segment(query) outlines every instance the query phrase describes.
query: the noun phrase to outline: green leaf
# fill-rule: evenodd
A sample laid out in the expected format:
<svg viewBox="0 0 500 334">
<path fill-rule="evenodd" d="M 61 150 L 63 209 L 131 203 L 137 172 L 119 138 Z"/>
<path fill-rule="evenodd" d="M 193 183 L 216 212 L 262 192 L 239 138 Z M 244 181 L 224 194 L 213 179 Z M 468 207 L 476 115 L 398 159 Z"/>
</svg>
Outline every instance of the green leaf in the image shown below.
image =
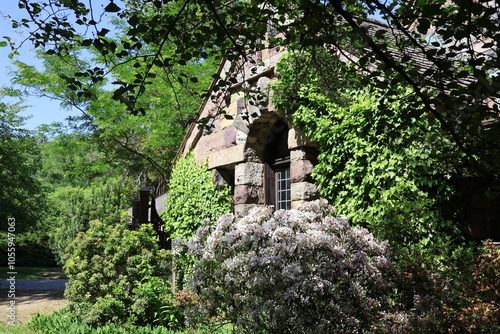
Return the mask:
<svg viewBox="0 0 500 334">
<path fill-rule="evenodd" d="M 112 0 L 105 8 L 104 10 L 107 12 L 118 12 L 122 9 L 120 7 L 116 5 Z"/>
<path fill-rule="evenodd" d="M 81 44 L 83 47 L 87 47 L 91 45 L 92 45 L 93 41 L 92 39 L 86 39 L 82 41 Z"/>
</svg>

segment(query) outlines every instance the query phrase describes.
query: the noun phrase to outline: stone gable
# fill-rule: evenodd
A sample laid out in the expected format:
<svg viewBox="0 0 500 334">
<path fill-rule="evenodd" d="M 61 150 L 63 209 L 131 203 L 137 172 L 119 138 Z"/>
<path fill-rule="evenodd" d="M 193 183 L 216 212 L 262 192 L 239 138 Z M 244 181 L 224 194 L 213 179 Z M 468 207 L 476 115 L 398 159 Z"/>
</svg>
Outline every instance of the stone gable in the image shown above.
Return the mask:
<svg viewBox="0 0 500 334">
<path fill-rule="evenodd" d="M 273 205 L 277 208 L 294 208 L 301 202 L 318 198 L 318 191 L 310 176 L 316 157 L 315 144 L 283 117 L 279 110 L 275 110 L 273 103 L 269 85 L 277 76 L 275 69 L 277 63 L 285 52 L 271 49 L 259 52 L 254 56 L 260 65 L 242 64 L 243 72 L 237 78 L 237 82 L 229 88 L 230 93 L 215 95 L 212 84 L 212 98 L 205 101 L 199 110 L 198 121 L 203 120 L 211 127 L 200 127 L 195 123 L 191 125 L 179 153 L 183 155 L 192 150 L 196 161 L 203 163 L 207 162 L 210 169 L 223 178 L 233 189 L 234 212 L 241 217 L 256 205 Z M 222 78 L 231 66 L 228 62 L 224 62 L 219 69 L 219 74 Z M 260 93 L 259 104 L 255 105 L 246 96 Z"/>
</svg>

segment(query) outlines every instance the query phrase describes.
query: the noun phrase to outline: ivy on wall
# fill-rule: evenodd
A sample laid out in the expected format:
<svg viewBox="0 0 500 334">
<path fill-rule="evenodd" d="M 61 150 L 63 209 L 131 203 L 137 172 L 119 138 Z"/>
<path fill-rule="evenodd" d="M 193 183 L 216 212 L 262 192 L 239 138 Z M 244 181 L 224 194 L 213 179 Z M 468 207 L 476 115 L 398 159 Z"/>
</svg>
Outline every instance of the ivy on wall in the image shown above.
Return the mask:
<svg viewBox="0 0 500 334">
<path fill-rule="evenodd" d="M 169 184 L 168 197 L 166 203 L 166 211 L 161 215 L 165 223 L 166 227 L 171 234 L 172 239 L 183 237 L 187 238 L 191 237 L 202 224 L 204 219 L 208 219 L 214 221 L 220 216 L 231 211 L 230 187 L 220 187 L 215 184 L 213 178 L 213 174 L 208 170 L 206 165 L 199 165 L 195 162 L 192 152 L 187 155 L 179 159 L 172 171 Z"/>
<path fill-rule="evenodd" d="M 400 245 L 417 244 L 426 245 L 444 239 L 461 238 L 460 213 L 455 202 L 455 189 L 452 181 L 461 175 L 462 155 L 441 127 L 438 121 L 430 116 L 422 106 L 411 102 L 412 91 L 404 87 L 390 90 L 358 85 L 355 75 L 349 74 L 348 65 L 331 62 L 331 68 L 314 69 L 294 66 L 297 59 L 290 57 L 280 64 L 281 79 L 274 85 L 275 92 L 274 100 L 279 110 L 292 115 L 294 123 L 319 145 L 319 162 L 312 172 L 316 182 L 320 187 L 322 196 L 330 200 L 340 213 L 347 215 L 354 224 L 366 224 L 379 237 Z"/>
</svg>

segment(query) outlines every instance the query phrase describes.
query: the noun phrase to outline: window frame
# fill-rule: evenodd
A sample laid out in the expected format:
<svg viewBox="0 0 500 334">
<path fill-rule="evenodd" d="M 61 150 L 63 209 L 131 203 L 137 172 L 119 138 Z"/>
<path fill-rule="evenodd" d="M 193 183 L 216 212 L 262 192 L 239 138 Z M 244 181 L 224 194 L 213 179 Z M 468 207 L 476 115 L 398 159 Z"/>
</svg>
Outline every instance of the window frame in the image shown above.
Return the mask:
<svg viewBox="0 0 500 334">
<path fill-rule="evenodd" d="M 278 210 L 282 209 L 287 210 L 291 209 L 291 184 L 290 169 L 288 165 L 287 167 L 283 168 L 278 168 L 275 172 L 275 178 L 276 182 L 275 186 L 276 190 L 276 196 L 275 200 L 276 206 L 274 207 Z M 286 175 L 282 179 L 283 173 Z M 280 195 L 284 194 L 284 198 Z"/>
<path fill-rule="evenodd" d="M 285 158 L 277 159 L 271 164 L 265 163 L 265 180 L 264 184 L 265 188 L 265 204 L 269 206 L 273 206 L 275 210 L 284 209 L 286 210 L 291 209 L 291 188 L 290 165 L 290 161 L 289 156 Z M 279 173 L 283 171 L 288 174 L 288 179 L 280 180 Z M 280 200 L 279 194 L 285 192 L 287 195 L 285 201 Z M 284 181 L 286 182 L 280 184 L 279 181 Z M 286 188 L 281 188 L 283 184 Z"/>
</svg>

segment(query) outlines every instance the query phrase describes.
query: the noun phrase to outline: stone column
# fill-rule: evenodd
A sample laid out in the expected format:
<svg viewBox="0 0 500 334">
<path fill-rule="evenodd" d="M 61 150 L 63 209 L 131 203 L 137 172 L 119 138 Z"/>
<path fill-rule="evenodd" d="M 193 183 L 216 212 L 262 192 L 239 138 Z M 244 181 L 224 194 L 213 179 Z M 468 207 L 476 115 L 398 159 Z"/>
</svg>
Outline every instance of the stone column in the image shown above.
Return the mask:
<svg viewBox="0 0 500 334">
<path fill-rule="evenodd" d="M 310 157 L 307 149 L 303 147 L 302 148 L 298 147 L 291 150 L 290 153 L 290 167 L 291 189 L 292 208 L 296 208 L 301 202 L 313 200 L 319 198 L 319 190 L 314 184 L 311 175 L 313 164 L 311 161 L 313 157 Z"/>
<path fill-rule="evenodd" d="M 242 217 L 246 215 L 250 209 L 256 206 L 264 204 L 264 187 L 263 183 L 264 173 L 264 164 L 255 162 L 246 162 L 235 165 L 235 184 L 233 200 L 234 200 L 234 206 L 235 216 Z"/>
</svg>

